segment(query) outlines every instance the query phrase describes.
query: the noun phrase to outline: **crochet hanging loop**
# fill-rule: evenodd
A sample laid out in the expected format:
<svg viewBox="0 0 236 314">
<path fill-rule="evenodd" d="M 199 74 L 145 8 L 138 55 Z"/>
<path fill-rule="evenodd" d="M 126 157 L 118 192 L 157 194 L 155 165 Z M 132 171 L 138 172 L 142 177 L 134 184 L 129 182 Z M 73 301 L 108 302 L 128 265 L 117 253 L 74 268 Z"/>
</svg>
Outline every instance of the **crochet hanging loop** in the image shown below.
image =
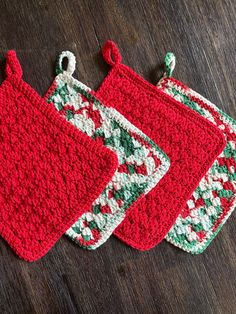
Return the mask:
<svg viewBox="0 0 236 314">
<path fill-rule="evenodd" d="M 164 65 L 165 71 L 163 76 L 166 77 L 171 77 L 175 68 L 176 62 L 176 58 L 174 54 L 175 53 L 169 52 L 165 55 L 164 61 Z"/>
<path fill-rule="evenodd" d="M 15 51 L 13 50 L 9 50 L 6 55 L 6 67 L 5 71 L 8 78 L 9 77 L 13 75 L 18 76 L 16 77 L 21 78 L 23 73 L 22 74 L 22 69 L 18 59 Z"/>
<path fill-rule="evenodd" d="M 65 73 L 70 74 L 68 75 L 73 75 L 74 72 L 76 67 L 76 60 L 75 56 L 72 52 L 68 51 L 63 51 L 59 56 L 58 61 L 56 67 L 56 74 Z M 65 70 L 63 67 L 63 62 L 64 58 L 66 58 L 68 62 L 67 67 Z"/>
<path fill-rule="evenodd" d="M 109 65 L 114 66 L 122 62 L 122 58 L 120 52 L 119 53 L 119 49 L 117 46 L 113 41 L 109 40 L 104 44 L 104 45 L 102 49 L 102 54 L 104 59 Z"/>
</svg>

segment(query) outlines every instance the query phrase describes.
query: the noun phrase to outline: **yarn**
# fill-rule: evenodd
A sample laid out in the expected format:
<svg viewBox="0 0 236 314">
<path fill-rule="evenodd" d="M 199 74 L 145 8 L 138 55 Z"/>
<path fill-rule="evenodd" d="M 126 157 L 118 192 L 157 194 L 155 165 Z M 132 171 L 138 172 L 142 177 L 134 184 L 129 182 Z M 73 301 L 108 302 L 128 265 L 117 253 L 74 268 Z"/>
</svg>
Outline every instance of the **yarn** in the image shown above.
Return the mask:
<svg viewBox="0 0 236 314">
<path fill-rule="evenodd" d="M 106 108 L 93 94 L 89 87 L 86 86 L 72 77 L 75 67 L 75 57 L 71 52 L 67 51 L 61 54 L 58 61 L 57 75 L 51 87 L 45 97 L 49 103 L 53 104 L 61 116 L 83 132 L 100 142 L 115 152 L 118 157 L 118 168 L 108 185 L 94 202 L 89 210 L 83 214 L 71 228 L 65 233 L 81 247 L 92 250 L 97 248 L 107 240 L 114 230 L 121 222 L 125 217 L 127 210 L 132 210 L 132 205 L 140 198 L 150 191 L 159 181 L 167 171 L 169 166 L 169 160 L 165 154 L 144 134 L 130 123 L 120 114 L 114 108 Z M 68 59 L 68 68 L 63 71 L 62 64 L 63 57 Z"/>
<path fill-rule="evenodd" d="M 236 205 L 236 121 L 223 112 L 216 106 L 200 95 L 179 81 L 171 77 L 172 78 L 164 78 L 158 83 L 157 88 L 186 105 L 211 122 L 216 125 L 225 136 L 227 143 L 225 148 L 215 161 L 213 165 L 202 179 L 183 210 L 178 217 L 174 225 L 171 229 L 166 238 L 170 242 L 188 252 L 197 254 L 203 252 L 219 232 L 233 211 Z M 175 59 L 174 54 L 168 53 L 170 59 Z M 165 63 L 168 73 L 169 64 Z M 171 73 L 175 70 L 173 66 Z"/>
<path fill-rule="evenodd" d="M 15 52 L 9 51 L 6 57 L 6 71 L 7 77 L 0 87 L 0 234 L 20 257 L 28 261 L 34 261 L 44 255 L 76 220 L 82 214 L 87 211 L 109 181 L 117 166 L 117 158 L 113 152 L 91 139 L 64 120 L 53 107 L 48 105 L 29 85 L 22 80 L 22 70 Z"/>
<path fill-rule="evenodd" d="M 157 244 L 164 238 L 195 189 L 215 159 L 222 151 L 225 146 L 224 137 L 217 127 L 187 107 L 150 84 L 129 68 L 121 63 L 121 57 L 119 51 L 114 42 L 108 41 L 102 49 L 103 56 L 107 63 L 112 65 L 112 69 L 101 85 L 96 94 L 105 104 L 118 110 L 137 127 L 150 137 L 170 158 L 171 164 L 168 172 L 154 189 L 143 198 L 127 213 L 126 217 L 114 232 L 116 236 L 129 245 L 140 250 L 148 250 Z"/>
</svg>

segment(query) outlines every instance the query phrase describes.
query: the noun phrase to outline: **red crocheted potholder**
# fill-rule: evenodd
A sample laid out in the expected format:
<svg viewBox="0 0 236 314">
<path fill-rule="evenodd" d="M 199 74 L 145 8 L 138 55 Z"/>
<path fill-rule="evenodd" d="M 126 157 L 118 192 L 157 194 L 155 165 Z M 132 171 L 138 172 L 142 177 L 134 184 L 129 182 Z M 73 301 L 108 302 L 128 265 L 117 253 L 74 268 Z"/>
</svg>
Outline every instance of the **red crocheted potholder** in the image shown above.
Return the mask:
<svg viewBox="0 0 236 314">
<path fill-rule="evenodd" d="M 96 94 L 106 105 L 116 108 L 128 119 L 145 133 L 169 156 L 171 163 L 170 169 L 157 186 L 142 199 L 127 214 L 126 218 L 115 231 L 115 235 L 129 245 L 141 250 L 150 249 L 164 238 L 201 179 L 225 146 L 225 140 L 219 129 L 187 107 L 157 89 L 126 66 L 121 63 L 121 57 L 118 49 L 112 41 L 108 41 L 104 46 L 102 51 L 104 59 L 113 67 Z"/>
<path fill-rule="evenodd" d="M 117 166 L 117 159 L 115 154 L 103 146 L 97 143 L 68 123 L 58 114 L 54 107 L 49 105 L 26 83 L 22 79 L 22 71 L 14 51 L 8 51 L 7 56 L 7 64 L 6 69 L 7 77 L 0 87 L 0 234 L 21 258 L 29 261 L 33 261 L 43 256 L 78 218 L 91 207 L 92 202 L 97 198 L 111 178 Z"/>
</svg>

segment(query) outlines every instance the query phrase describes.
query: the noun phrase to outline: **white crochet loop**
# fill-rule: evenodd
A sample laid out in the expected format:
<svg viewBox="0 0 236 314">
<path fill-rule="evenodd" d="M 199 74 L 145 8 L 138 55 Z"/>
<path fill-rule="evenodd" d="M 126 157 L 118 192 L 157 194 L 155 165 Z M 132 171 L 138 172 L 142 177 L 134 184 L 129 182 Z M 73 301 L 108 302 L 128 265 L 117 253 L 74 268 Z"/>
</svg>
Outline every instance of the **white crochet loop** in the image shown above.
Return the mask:
<svg viewBox="0 0 236 314">
<path fill-rule="evenodd" d="M 58 66 L 61 72 L 65 72 L 71 75 L 74 73 L 76 66 L 76 60 L 75 56 L 72 52 L 68 51 L 63 51 L 60 55 L 58 61 Z M 63 69 L 63 67 L 62 63 L 64 58 L 67 58 L 68 60 L 68 64 L 66 69 Z"/>
</svg>

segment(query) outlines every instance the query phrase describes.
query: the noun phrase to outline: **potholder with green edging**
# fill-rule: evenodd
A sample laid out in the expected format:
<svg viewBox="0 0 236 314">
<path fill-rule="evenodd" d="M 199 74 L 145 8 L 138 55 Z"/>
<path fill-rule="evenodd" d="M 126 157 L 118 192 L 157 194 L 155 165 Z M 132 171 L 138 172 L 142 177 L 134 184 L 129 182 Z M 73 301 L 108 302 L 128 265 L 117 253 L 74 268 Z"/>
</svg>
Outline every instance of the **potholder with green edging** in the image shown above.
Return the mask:
<svg viewBox="0 0 236 314">
<path fill-rule="evenodd" d="M 125 218 L 126 212 L 137 200 L 149 192 L 159 181 L 167 171 L 169 167 L 169 159 L 154 142 L 133 125 L 114 109 L 105 107 L 93 94 L 89 88 L 77 80 L 72 77 L 75 67 L 75 58 L 73 54 L 67 51 L 62 53 L 59 58 L 57 75 L 51 87 L 45 97 L 49 103 L 53 103 L 59 113 L 73 125 L 94 139 L 101 142 L 117 154 L 118 158 L 118 168 L 112 179 L 100 195 L 93 204 L 91 210 L 83 214 L 78 220 L 66 233 L 66 234 L 82 247 L 93 250 L 97 248 L 107 240 L 114 230 L 121 222 Z M 64 58 L 68 58 L 68 65 L 67 70 L 63 70 L 62 63 Z"/>
<path fill-rule="evenodd" d="M 227 143 L 226 147 L 200 182 L 199 185 L 187 203 L 185 208 L 178 217 L 174 225 L 171 229 L 166 237 L 168 241 L 188 252 L 197 254 L 203 252 L 218 233 L 235 208 L 236 202 L 236 121 L 234 120 L 209 101 L 179 81 L 171 77 L 175 66 L 175 57 L 173 53 L 167 53 L 165 59 L 165 64 L 166 72 L 156 87 L 194 110 L 218 127 L 225 136 Z"/>
</svg>

